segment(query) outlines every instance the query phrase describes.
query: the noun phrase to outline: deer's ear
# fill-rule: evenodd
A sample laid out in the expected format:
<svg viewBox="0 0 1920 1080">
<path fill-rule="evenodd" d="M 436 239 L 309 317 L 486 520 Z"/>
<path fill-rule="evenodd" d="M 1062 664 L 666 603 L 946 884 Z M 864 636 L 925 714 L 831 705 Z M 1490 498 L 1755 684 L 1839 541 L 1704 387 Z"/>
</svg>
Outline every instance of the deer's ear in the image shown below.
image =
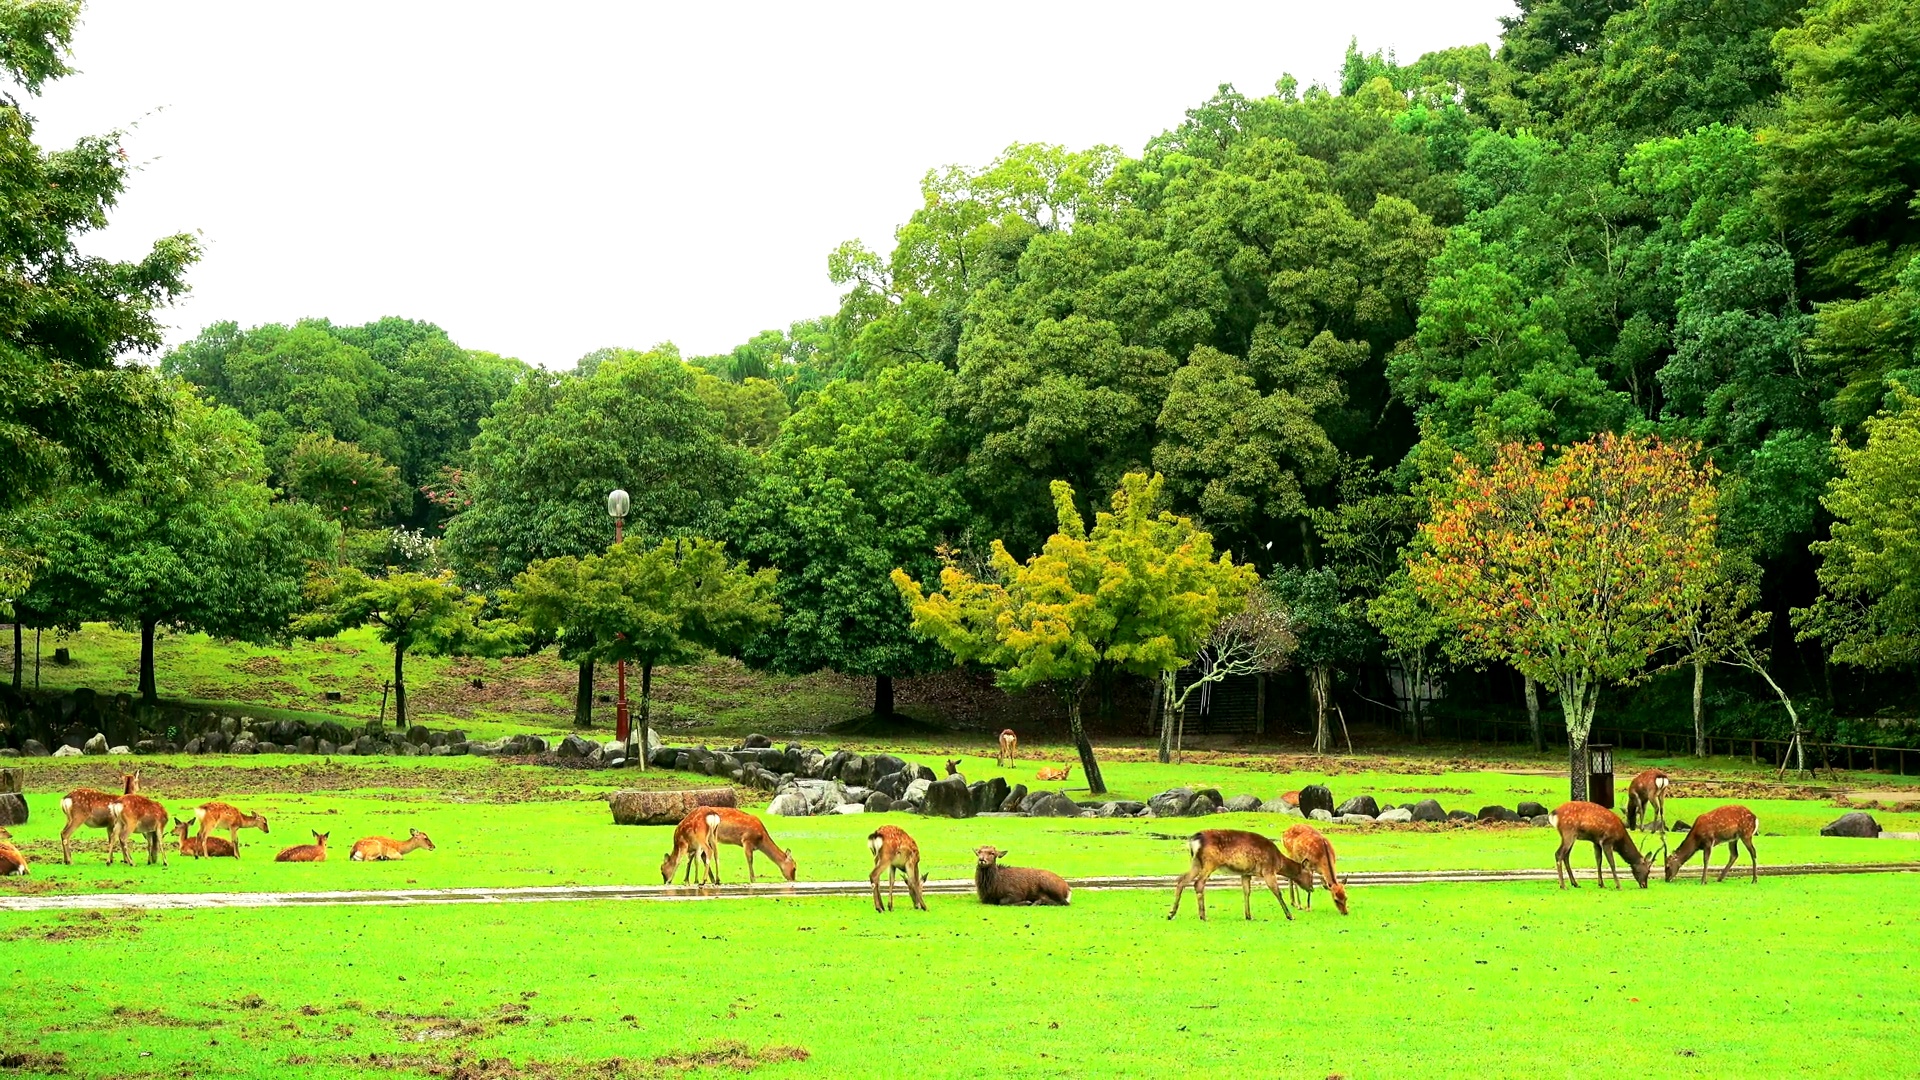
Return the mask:
<svg viewBox="0 0 1920 1080">
<path fill-rule="evenodd" d="M 1005 850 L 996 849 L 995 852 L 997 858 L 1005 858 L 1009 853 Z"/>
</svg>

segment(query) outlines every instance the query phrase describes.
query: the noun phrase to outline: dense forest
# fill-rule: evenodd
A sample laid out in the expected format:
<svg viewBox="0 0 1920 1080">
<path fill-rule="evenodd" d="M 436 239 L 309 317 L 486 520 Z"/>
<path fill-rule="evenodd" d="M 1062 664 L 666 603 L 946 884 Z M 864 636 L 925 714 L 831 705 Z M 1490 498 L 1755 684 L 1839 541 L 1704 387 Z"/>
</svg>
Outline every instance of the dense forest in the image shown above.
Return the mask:
<svg viewBox="0 0 1920 1080">
<path fill-rule="evenodd" d="M 1695 611 L 1617 672 L 1601 708 L 1640 726 L 1721 733 L 1912 743 L 1920 649 L 1920 258 L 1920 1 L 1522 0 L 1499 41 L 1400 60 L 1350 45 L 1336 87 L 1281 78 L 1266 95 L 1223 86 L 1139 151 L 1015 144 L 990 163 L 932 169 L 888 253 L 850 241 L 828 256 L 839 310 L 756 335 L 724 356 L 683 357 L 673 346 L 602 349 L 555 373 L 459 346 L 427 322 L 211 327 L 146 370 L 114 361 L 158 346 L 150 312 L 179 290 L 196 251 L 172 237 L 143 264 L 103 264 L 74 255 L 73 238 L 99 225 L 126 175 L 108 140 L 47 154 L 18 105 L 5 106 L 8 199 L 41 198 L 56 175 L 79 174 L 26 228 L 0 236 L 17 283 L 0 292 L 1 565 L 16 623 L 49 627 L 96 619 L 261 638 L 376 622 L 440 589 L 439 630 L 392 630 L 402 648 L 555 647 L 582 664 L 582 709 L 608 611 L 585 612 L 595 581 L 672 594 L 694 550 L 725 574 L 729 622 L 622 653 L 652 665 L 704 644 L 778 671 L 832 670 L 877 678 L 877 709 L 891 711 L 891 678 L 952 666 L 956 655 L 893 579 L 1013 572 L 1130 488 L 1130 474 L 1153 474 L 1152 497 L 1266 581 L 1288 628 L 1295 693 L 1395 701 L 1405 724 L 1425 710 L 1522 710 L 1522 697 L 1565 692 L 1448 609 L 1438 562 L 1495 521 L 1458 512 L 1478 482 L 1494 502 L 1520 480 L 1622 463 L 1708 492 L 1713 578 L 1645 602 Z M 26 91 L 63 72 L 55 50 L 0 53 Z M 626 489 L 631 554 L 614 566 L 605 497 Z M 501 614 L 535 629 L 512 645 L 485 625 Z"/>
</svg>

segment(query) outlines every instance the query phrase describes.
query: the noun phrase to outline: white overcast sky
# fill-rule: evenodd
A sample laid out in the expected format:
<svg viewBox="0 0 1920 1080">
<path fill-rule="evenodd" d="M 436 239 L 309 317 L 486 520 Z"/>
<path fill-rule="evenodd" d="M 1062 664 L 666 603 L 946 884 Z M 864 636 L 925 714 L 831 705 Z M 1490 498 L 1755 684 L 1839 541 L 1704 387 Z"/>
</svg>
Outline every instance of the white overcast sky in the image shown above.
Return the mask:
<svg viewBox="0 0 1920 1080">
<path fill-rule="evenodd" d="M 676 341 L 688 355 L 726 350 L 757 331 L 833 310 L 838 296 L 824 268 L 828 251 L 850 237 L 890 251 L 892 230 L 916 208 L 918 178 L 938 164 L 983 164 L 1012 141 L 1117 145 L 1132 153 L 1224 82 L 1264 94 L 1284 71 L 1306 82 L 1334 80 L 1349 36 L 1409 60 L 1430 49 L 1495 39 L 1512 0 L 1366 0 L 1125 6 L 1109 2 L 532 4 L 92 0 L 74 44 L 76 75 L 52 85 L 31 108 L 47 145 L 121 127 L 138 172 L 96 251 L 128 257 L 167 232 L 199 232 L 207 249 L 186 301 L 168 314 L 173 343 L 227 318 L 248 326 L 316 315 L 351 324 L 391 314 L 437 322 L 462 344 L 561 368 L 594 347 Z"/>
</svg>

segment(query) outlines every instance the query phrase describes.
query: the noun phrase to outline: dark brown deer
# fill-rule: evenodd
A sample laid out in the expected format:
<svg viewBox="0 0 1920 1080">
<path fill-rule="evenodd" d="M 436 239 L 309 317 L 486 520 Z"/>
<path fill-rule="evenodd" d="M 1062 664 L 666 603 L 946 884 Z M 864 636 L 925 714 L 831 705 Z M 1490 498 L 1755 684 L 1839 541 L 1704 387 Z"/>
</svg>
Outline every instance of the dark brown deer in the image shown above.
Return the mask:
<svg viewBox="0 0 1920 1080">
<path fill-rule="evenodd" d="M 976 848 L 976 893 L 982 903 L 992 905 L 1026 905 L 1065 906 L 1070 903 L 1071 888 L 1065 880 L 1057 874 L 1043 869 L 1005 866 L 997 862 L 1008 853 L 990 846 Z"/>
<path fill-rule="evenodd" d="M 919 872 L 920 853 L 917 844 L 904 830 L 892 825 L 882 825 L 867 837 L 876 863 L 870 875 L 875 911 L 893 911 L 895 885 L 899 874 L 904 872 L 914 908 L 927 910 L 922 891 L 922 879 Z M 880 876 L 883 869 L 887 870 L 888 888 L 884 909 L 881 902 Z"/>
<path fill-rule="evenodd" d="M 1167 916 L 1170 921 L 1176 916 L 1186 888 L 1192 885 L 1200 919 L 1206 921 L 1205 887 L 1209 877 L 1220 869 L 1227 869 L 1238 874 L 1242 880 L 1245 918 L 1251 920 L 1251 891 L 1253 878 L 1259 878 L 1274 895 L 1287 919 L 1293 918 L 1279 883 L 1282 877 L 1292 884 L 1304 883 L 1310 890 L 1312 878 L 1305 866 L 1284 854 L 1272 841 L 1256 833 L 1237 830 L 1203 830 L 1193 835 L 1188 842 L 1191 859 L 1190 869 L 1177 880 L 1175 901 Z"/>
<path fill-rule="evenodd" d="M 69 792 L 62 800 L 60 805 L 67 820 L 61 834 L 64 863 L 71 865 L 72 835 L 82 827 L 107 829 L 109 834 L 109 863 L 111 863 L 113 847 L 112 818 L 109 807 L 118 796 L 91 788 L 81 788 Z M 123 795 L 137 794 L 139 790 L 139 772 L 122 773 L 124 788 Z"/>
<path fill-rule="evenodd" d="M 1680 869 L 1696 851 L 1701 852 L 1702 862 L 1701 884 L 1706 883 L 1713 846 L 1724 841 L 1728 846 L 1728 860 L 1716 880 L 1723 882 L 1737 861 L 1740 845 L 1744 844 L 1749 855 L 1751 867 L 1750 880 L 1757 883 L 1757 855 L 1753 842 L 1758 826 L 1757 817 L 1746 807 L 1736 804 L 1718 808 L 1700 816 L 1695 820 L 1687 837 L 1665 863 L 1665 880 L 1672 883 Z"/>
<path fill-rule="evenodd" d="M 1664 819 L 1664 803 L 1670 784 L 1670 778 L 1662 769 L 1647 769 L 1635 777 L 1629 786 L 1626 822 L 1629 829 L 1641 828 L 1654 831 L 1667 831 Z M 1650 808 L 1653 816 L 1650 824 L 1643 820 Z"/>
<path fill-rule="evenodd" d="M 1612 811 L 1591 802 L 1570 801 L 1560 806 L 1550 817 L 1551 823 L 1558 829 L 1561 839 L 1556 855 L 1556 875 L 1563 890 L 1569 882 L 1579 888 L 1570 861 L 1570 851 L 1577 841 L 1585 840 L 1593 844 L 1596 857 L 1596 878 L 1603 889 L 1605 882 L 1601 861 L 1604 853 L 1607 870 L 1611 870 L 1616 889 L 1621 888 L 1614 857 L 1615 851 L 1628 860 L 1634 878 L 1643 889 L 1647 887 L 1652 859 L 1638 850 L 1621 818 Z"/>
</svg>

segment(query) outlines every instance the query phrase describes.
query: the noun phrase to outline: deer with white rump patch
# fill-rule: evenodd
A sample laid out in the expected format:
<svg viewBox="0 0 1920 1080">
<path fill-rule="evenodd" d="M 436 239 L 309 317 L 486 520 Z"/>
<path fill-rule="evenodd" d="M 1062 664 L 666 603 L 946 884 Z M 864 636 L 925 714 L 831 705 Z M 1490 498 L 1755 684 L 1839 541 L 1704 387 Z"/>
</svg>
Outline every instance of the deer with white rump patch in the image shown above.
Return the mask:
<svg viewBox="0 0 1920 1080">
<path fill-rule="evenodd" d="M 917 844 L 904 830 L 892 825 L 882 825 L 868 836 L 869 846 L 876 862 L 870 875 L 875 911 L 893 911 L 895 885 L 899 874 L 904 872 L 914 908 L 927 910 L 922 891 L 922 880 L 919 870 L 920 853 Z M 880 893 L 880 876 L 883 869 L 887 871 L 888 889 L 884 909 Z"/>
<path fill-rule="evenodd" d="M 72 836 L 81 827 L 108 829 L 109 837 L 109 863 L 111 863 L 114 836 L 112 829 L 113 821 L 109 806 L 118 796 L 91 788 L 80 788 L 69 792 L 60 803 L 66 822 L 61 834 L 64 864 L 71 864 Z M 139 774 L 137 770 L 131 773 L 123 773 L 124 795 L 133 795 L 139 792 Z"/>
<path fill-rule="evenodd" d="M 1311 888 L 1311 873 L 1300 863 L 1287 856 L 1270 840 L 1258 834 L 1239 830 L 1201 830 L 1188 840 L 1192 866 L 1177 880 L 1175 901 L 1167 916 L 1170 921 L 1176 916 L 1185 891 L 1190 884 L 1195 894 L 1200 920 L 1206 921 L 1205 886 L 1210 876 L 1220 869 L 1227 869 L 1238 874 L 1242 880 L 1245 918 L 1251 920 L 1251 889 L 1254 878 L 1258 877 L 1274 895 L 1288 921 L 1293 917 L 1280 886 L 1281 879 Z"/>
<path fill-rule="evenodd" d="M 1669 776 L 1661 769 L 1648 769 L 1636 776 L 1629 787 L 1626 821 L 1629 829 L 1640 828 L 1653 831 L 1666 831 L 1664 816 L 1664 803 L 1670 784 Z M 1652 813 L 1650 821 L 1646 818 L 1650 809 Z"/>
<path fill-rule="evenodd" d="M 108 861 L 111 866 L 113 848 L 117 846 L 126 865 L 131 865 L 129 838 L 137 834 L 146 837 L 148 850 L 148 866 L 156 862 L 166 865 L 163 836 L 172 820 L 163 806 L 156 801 L 137 794 L 128 794 L 115 799 L 107 806 L 112 820 Z"/>
<path fill-rule="evenodd" d="M 1556 876 L 1563 890 L 1571 880 L 1574 887 L 1579 888 L 1570 861 L 1570 852 L 1576 842 L 1584 840 L 1593 843 L 1596 859 L 1596 880 L 1603 889 L 1605 881 L 1601 860 L 1604 853 L 1607 869 L 1611 870 L 1616 889 L 1621 888 L 1614 856 L 1616 851 L 1628 861 L 1634 878 L 1642 888 L 1647 888 L 1652 858 L 1639 852 L 1625 825 L 1617 814 L 1594 803 L 1582 801 L 1568 801 L 1550 815 L 1550 823 L 1556 827 L 1561 838 L 1556 854 Z"/>
<path fill-rule="evenodd" d="M 1016 733 L 1011 729 L 1003 729 L 998 736 L 999 753 L 997 761 L 1000 768 L 1009 768 L 1016 754 L 1018 742 Z"/>
</svg>

